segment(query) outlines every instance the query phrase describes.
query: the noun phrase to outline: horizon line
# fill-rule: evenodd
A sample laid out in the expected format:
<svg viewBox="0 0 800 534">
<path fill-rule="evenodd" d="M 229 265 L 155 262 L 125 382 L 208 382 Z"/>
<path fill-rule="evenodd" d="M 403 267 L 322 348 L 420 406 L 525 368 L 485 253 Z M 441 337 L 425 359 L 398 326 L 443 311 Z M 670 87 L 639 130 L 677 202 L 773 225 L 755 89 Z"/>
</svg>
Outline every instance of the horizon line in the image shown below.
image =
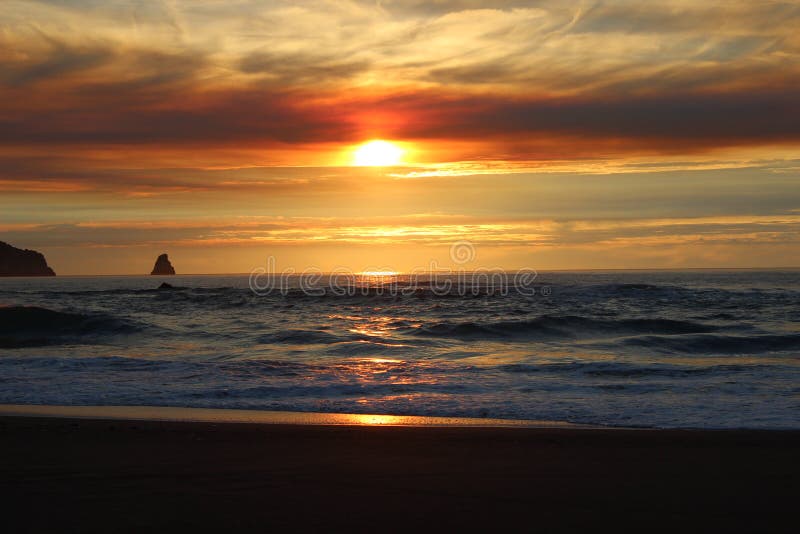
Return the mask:
<svg viewBox="0 0 800 534">
<path fill-rule="evenodd" d="M 525 270 L 531 270 L 538 273 L 589 272 L 620 271 L 624 272 L 645 271 L 651 272 L 678 271 L 789 271 L 800 270 L 800 266 L 778 266 L 776 267 L 669 267 L 623 268 L 574 268 L 540 269 L 527 268 L 507 269 L 499 268 L 499 270 L 510 272 L 519 272 Z M 186 276 L 250 276 L 253 272 L 211 272 L 209 273 L 177 273 L 173 275 L 154 275 L 147 273 L 117 273 L 57 274 L 53 276 L 0 276 L 0 278 L 40 278 L 45 279 L 75 277 L 111 277 L 115 276 L 164 278 Z M 448 273 L 438 273 L 448 276 L 481 272 L 497 271 L 498 268 L 487 268 L 483 270 L 479 269 L 469 270 L 459 270 Z M 435 273 L 435 271 L 422 271 L 418 272 L 406 271 L 399 271 L 383 274 L 385 276 L 398 276 L 414 274 L 426 275 Z M 352 272 L 347 274 L 370 276 L 382 276 L 371 273 Z M 331 271 L 321 271 L 313 273 L 324 275 L 344 273 Z M 287 275 L 290 276 L 300 276 L 305 274 L 301 271 Z M 281 275 L 280 271 L 273 273 L 258 273 L 262 275 Z"/>
</svg>

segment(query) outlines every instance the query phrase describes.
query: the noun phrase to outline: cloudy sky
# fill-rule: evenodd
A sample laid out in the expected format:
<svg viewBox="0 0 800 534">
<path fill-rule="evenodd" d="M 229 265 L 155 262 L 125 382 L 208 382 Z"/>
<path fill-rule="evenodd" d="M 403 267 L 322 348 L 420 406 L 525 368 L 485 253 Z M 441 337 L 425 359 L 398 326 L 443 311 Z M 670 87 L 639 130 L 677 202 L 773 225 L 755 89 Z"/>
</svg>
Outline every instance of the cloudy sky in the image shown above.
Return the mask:
<svg viewBox="0 0 800 534">
<path fill-rule="evenodd" d="M 450 244 L 466 239 L 478 253 L 468 267 L 557 269 L 800 266 L 800 3 L 763 1 L 448 1 L 50 0 L 4 0 L 0 5 L 0 240 L 43 251 L 58 274 L 148 273 L 156 254 L 168 251 L 179 272 L 248 272 L 275 255 L 279 267 L 397 271 L 450 263 Z M 371 139 L 386 139 L 405 152 L 399 166 L 354 167 L 354 150 Z"/>
</svg>

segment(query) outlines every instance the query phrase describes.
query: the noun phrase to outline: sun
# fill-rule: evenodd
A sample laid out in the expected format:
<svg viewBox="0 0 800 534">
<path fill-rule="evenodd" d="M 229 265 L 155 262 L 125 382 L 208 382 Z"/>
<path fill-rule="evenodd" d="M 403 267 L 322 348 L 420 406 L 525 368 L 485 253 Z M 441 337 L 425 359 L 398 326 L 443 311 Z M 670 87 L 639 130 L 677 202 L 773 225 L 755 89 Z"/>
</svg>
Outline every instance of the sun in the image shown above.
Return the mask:
<svg viewBox="0 0 800 534">
<path fill-rule="evenodd" d="M 372 140 L 361 145 L 355 150 L 353 158 L 353 164 L 357 166 L 392 166 L 400 164 L 405 151 L 397 145 L 391 142 L 383 140 Z"/>
</svg>

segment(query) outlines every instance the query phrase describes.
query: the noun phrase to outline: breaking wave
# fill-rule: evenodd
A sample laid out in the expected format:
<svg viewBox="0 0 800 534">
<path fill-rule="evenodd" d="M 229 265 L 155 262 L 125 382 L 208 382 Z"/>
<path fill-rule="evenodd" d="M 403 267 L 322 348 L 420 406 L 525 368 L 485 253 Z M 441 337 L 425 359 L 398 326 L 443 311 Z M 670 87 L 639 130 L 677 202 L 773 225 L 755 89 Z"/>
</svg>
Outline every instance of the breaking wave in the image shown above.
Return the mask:
<svg viewBox="0 0 800 534">
<path fill-rule="evenodd" d="M 0 306 L 0 348 L 15 348 L 80 342 L 84 340 L 130 333 L 140 330 L 133 323 L 106 315 L 64 312 L 33 306 Z"/>
<path fill-rule="evenodd" d="M 644 347 L 665 352 L 699 353 L 706 354 L 754 354 L 800 350 L 800 333 L 792 333 L 790 334 L 766 334 L 746 336 L 709 334 L 674 337 L 658 336 L 644 336 L 627 339 L 623 343 L 629 346 Z"/>
<path fill-rule="evenodd" d="M 544 315 L 531 320 L 517 321 L 500 321 L 480 323 L 474 322 L 439 322 L 418 327 L 413 332 L 418 335 L 439 336 L 459 338 L 514 337 L 521 336 L 545 339 L 572 339 L 604 337 L 608 338 L 626 335 L 651 334 L 686 334 L 710 332 L 717 330 L 717 326 L 696 322 L 666 319 L 596 319 L 579 316 L 554 316 Z"/>
</svg>

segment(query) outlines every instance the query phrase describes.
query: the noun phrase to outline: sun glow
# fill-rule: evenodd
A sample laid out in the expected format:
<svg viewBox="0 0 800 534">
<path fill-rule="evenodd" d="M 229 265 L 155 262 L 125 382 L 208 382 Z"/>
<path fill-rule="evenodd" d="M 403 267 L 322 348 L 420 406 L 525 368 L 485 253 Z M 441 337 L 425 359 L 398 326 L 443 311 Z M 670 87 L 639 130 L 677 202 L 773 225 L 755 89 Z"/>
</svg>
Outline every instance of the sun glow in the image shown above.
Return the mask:
<svg viewBox="0 0 800 534">
<path fill-rule="evenodd" d="M 397 145 L 391 142 L 383 140 L 373 140 L 360 145 L 355 151 L 353 157 L 353 164 L 357 166 L 393 166 L 401 163 L 405 151 Z"/>
</svg>

